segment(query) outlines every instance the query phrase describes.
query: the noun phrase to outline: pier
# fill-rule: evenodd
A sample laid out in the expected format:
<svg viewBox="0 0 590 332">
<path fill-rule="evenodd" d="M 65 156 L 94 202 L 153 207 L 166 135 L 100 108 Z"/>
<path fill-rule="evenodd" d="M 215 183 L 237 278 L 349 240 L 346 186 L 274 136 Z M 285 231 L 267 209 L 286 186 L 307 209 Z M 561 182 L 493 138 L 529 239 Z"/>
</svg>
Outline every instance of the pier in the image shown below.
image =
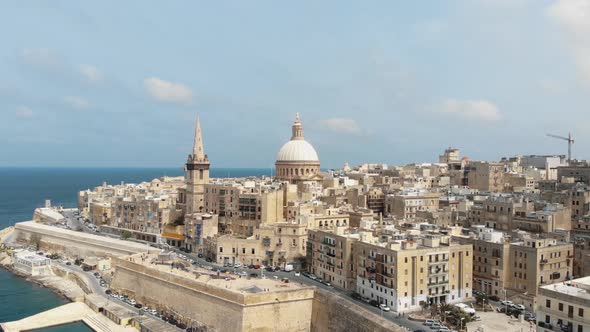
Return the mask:
<svg viewBox="0 0 590 332">
<path fill-rule="evenodd" d="M 82 321 L 96 332 L 127 332 L 138 331 L 134 328 L 130 327 L 124 327 L 116 324 L 103 315 L 94 311 L 83 302 L 73 302 L 22 319 L 17 321 L 1 323 L 0 326 L 4 332 L 14 332 L 27 331 L 72 323 Z"/>
</svg>

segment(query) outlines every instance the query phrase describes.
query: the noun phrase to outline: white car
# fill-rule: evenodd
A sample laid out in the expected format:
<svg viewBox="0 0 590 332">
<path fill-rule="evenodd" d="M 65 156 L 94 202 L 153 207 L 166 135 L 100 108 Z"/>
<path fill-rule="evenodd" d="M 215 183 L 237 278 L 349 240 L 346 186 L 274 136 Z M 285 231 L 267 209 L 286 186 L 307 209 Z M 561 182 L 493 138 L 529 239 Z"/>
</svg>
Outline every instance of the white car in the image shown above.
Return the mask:
<svg viewBox="0 0 590 332">
<path fill-rule="evenodd" d="M 501 305 L 504 306 L 512 306 L 513 304 L 513 302 L 511 301 L 503 300 L 505 301 L 501 301 Z"/>
<path fill-rule="evenodd" d="M 300 276 L 300 272 L 295 272 L 295 276 Z"/>
<path fill-rule="evenodd" d="M 525 310 L 525 309 L 524 305 L 520 304 L 517 304 L 513 305 L 513 307 L 519 310 Z"/>
<path fill-rule="evenodd" d="M 387 312 L 391 311 L 390 310 L 390 308 L 385 304 L 379 304 L 379 308 L 384 311 Z"/>
<path fill-rule="evenodd" d="M 435 322 L 434 320 L 430 319 L 426 319 L 424 323 L 425 326 L 432 326 Z"/>
<path fill-rule="evenodd" d="M 152 315 L 156 315 L 157 313 L 158 312 L 154 309 L 152 309 L 149 311 Z"/>
</svg>

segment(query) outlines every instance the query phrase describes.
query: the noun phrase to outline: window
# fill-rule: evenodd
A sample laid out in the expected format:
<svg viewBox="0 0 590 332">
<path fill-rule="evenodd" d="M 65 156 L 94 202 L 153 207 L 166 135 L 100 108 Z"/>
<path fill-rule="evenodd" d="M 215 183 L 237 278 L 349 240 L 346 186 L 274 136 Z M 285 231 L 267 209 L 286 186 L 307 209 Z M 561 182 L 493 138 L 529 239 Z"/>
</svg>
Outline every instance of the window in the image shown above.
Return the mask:
<svg viewBox="0 0 590 332">
<path fill-rule="evenodd" d="M 580 317 L 584 317 L 584 310 L 583 308 L 579 308 L 578 315 Z"/>
<path fill-rule="evenodd" d="M 559 311 L 563 311 L 563 303 L 559 303 L 558 305 L 558 309 Z"/>
</svg>

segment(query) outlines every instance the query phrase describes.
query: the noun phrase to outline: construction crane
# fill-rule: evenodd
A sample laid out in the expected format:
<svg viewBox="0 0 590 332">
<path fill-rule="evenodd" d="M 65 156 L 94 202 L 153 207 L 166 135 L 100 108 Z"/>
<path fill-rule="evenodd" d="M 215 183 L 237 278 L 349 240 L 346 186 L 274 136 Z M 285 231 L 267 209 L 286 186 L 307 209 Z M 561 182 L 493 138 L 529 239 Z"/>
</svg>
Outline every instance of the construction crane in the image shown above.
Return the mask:
<svg viewBox="0 0 590 332">
<path fill-rule="evenodd" d="M 568 133 L 568 137 L 560 136 L 559 135 L 547 134 L 547 136 L 558 139 L 564 140 L 568 142 L 568 164 L 572 163 L 571 162 L 571 147 L 574 142 L 574 140 L 571 135 L 571 133 Z"/>
</svg>

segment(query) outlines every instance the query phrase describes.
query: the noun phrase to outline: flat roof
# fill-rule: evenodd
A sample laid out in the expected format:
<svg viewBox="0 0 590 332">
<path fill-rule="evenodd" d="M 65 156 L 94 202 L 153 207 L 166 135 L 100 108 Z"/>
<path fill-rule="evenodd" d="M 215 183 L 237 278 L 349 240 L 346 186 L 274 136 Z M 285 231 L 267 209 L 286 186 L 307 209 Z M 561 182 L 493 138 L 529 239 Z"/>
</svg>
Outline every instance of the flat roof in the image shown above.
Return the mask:
<svg viewBox="0 0 590 332">
<path fill-rule="evenodd" d="M 585 301 L 590 301 L 590 276 L 576 279 L 570 281 L 543 286 L 540 288 L 565 295 L 571 296 Z"/>
<path fill-rule="evenodd" d="M 196 266 L 193 266 L 186 262 L 186 270 L 175 268 L 171 269 L 170 264 L 151 264 L 152 260 L 157 263 L 158 254 L 149 253 L 143 261 L 140 254 L 127 257 L 135 257 L 132 262 L 163 272 L 186 278 L 190 280 L 224 289 L 241 294 L 248 294 L 264 292 L 300 290 L 312 287 L 291 280 L 287 283 L 282 282 L 281 279 L 253 277 L 231 274 L 218 272 L 214 269 L 210 270 Z M 257 270 L 256 274 L 260 275 L 263 271 Z M 233 271 L 233 269 L 227 269 L 227 271 Z M 124 257 L 120 258 L 128 260 Z M 179 259 L 175 261 L 183 261 Z"/>
</svg>

